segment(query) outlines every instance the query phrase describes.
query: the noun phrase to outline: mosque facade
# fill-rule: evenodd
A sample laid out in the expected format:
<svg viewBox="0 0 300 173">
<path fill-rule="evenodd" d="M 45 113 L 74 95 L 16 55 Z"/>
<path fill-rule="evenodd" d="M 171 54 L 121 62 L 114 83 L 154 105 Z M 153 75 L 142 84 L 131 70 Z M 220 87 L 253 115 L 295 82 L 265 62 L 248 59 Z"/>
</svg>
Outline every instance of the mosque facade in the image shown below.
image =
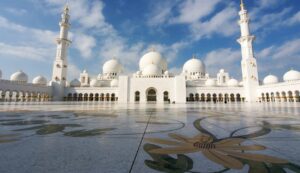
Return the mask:
<svg viewBox="0 0 300 173">
<path fill-rule="evenodd" d="M 211 77 L 206 71 L 205 65 L 201 60 L 194 57 L 189 60 L 184 64 L 181 74 L 175 75 L 169 72 L 167 62 L 159 52 L 152 50 L 142 56 L 139 62 L 139 70 L 133 74 L 127 75 L 123 74 L 124 69 L 121 63 L 116 59 L 112 59 L 104 63 L 101 74 L 94 78 L 85 70 L 80 74 L 79 78 L 69 81 L 67 80 L 68 66 L 68 49 L 71 44 L 68 35 L 70 27 L 70 21 L 69 8 L 65 7 L 60 24 L 60 36 L 56 39 L 57 45 L 57 50 L 55 59 L 53 65 L 52 79 L 48 82 L 46 78 L 42 76 L 36 76 L 30 84 L 28 81 L 28 75 L 21 70 L 11 75 L 10 80 L 2 79 L 2 73 L 0 70 L 0 100 L 12 102 L 43 101 L 82 101 L 105 102 L 132 103 L 175 103 L 198 102 L 300 102 L 299 92 L 300 88 L 300 72 L 295 70 L 291 70 L 285 73 L 282 80 L 273 75 L 268 75 L 261 82 L 258 77 L 258 65 L 253 50 L 253 42 L 256 38 L 251 34 L 249 24 L 250 20 L 246 8 L 242 2 L 239 14 L 240 18 L 239 23 L 241 31 L 241 37 L 237 40 L 241 47 L 241 60 L 242 80 L 238 80 L 231 78 L 230 74 L 223 69 L 218 72 L 215 77 Z"/>
</svg>

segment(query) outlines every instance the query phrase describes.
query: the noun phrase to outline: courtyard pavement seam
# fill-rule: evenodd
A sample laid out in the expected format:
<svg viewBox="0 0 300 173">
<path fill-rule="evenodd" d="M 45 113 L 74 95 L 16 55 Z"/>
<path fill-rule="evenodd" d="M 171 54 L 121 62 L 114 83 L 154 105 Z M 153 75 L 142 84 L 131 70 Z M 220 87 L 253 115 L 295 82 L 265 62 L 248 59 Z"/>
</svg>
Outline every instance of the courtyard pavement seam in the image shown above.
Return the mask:
<svg viewBox="0 0 300 173">
<path fill-rule="evenodd" d="M 141 146 L 145 135 L 148 127 L 149 125 L 150 120 L 153 112 L 151 112 L 148 119 L 146 126 L 144 130 L 144 132 L 139 143 L 139 144 L 138 148 L 136 152 L 130 168 L 129 173 L 131 173 L 137 157 L 140 150 L 140 148 Z"/>
</svg>

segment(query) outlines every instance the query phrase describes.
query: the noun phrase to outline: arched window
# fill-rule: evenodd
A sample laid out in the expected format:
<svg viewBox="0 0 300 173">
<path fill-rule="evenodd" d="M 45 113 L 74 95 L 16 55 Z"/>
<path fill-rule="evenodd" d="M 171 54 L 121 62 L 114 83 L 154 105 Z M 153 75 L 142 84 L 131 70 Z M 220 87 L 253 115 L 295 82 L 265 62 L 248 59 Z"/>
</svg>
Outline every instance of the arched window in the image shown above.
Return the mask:
<svg viewBox="0 0 300 173">
<path fill-rule="evenodd" d="M 166 90 L 163 94 L 164 96 L 164 102 L 169 102 L 170 101 L 169 98 L 169 94 Z"/>
<path fill-rule="evenodd" d="M 92 93 L 90 93 L 89 97 L 89 101 L 93 101 L 94 99 L 94 94 Z"/>
<path fill-rule="evenodd" d="M 236 94 L 236 100 L 237 102 L 241 102 L 241 95 L 240 94 Z"/>
<path fill-rule="evenodd" d="M 199 102 L 200 101 L 199 94 L 197 92 L 195 95 L 195 101 Z"/>
<path fill-rule="evenodd" d="M 194 94 L 192 93 L 189 94 L 189 99 L 187 99 L 191 102 L 195 101 L 194 100 Z"/>
<path fill-rule="evenodd" d="M 230 94 L 230 100 L 231 102 L 235 102 L 235 99 L 234 94 Z"/>
<path fill-rule="evenodd" d="M 157 101 L 156 94 L 156 90 L 153 88 L 149 88 L 151 89 L 148 89 L 146 93 L 147 97 L 147 101 L 150 102 L 156 102 Z"/>
<path fill-rule="evenodd" d="M 97 92 L 95 95 L 95 101 L 99 101 L 99 94 Z"/>
<path fill-rule="evenodd" d="M 106 95 L 106 101 L 110 101 L 110 94 L 108 92 Z"/>
<path fill-rule="evenodd" d="M 69 93 L 67 99 L 68 101 L 72 101 L 72 93 Z"/>
<path fill-rule="evenodd" d="M 83 94 L 81 92 L 79 95 L 78 101 L 83 101 Z"/>
<path fill-rule="evenodd" d="M 86 92 L 84 95 L 84 101 L 88 101 L 88 94 Z"/>
<path fill-rule="evenodd" d="M 207 94 L 207 99 L 206 100 L 207 102 L 211 102 L 211 94 Z"/>
<path fill-rule="evenodd" d="M 115 94 L 113 92 L 111 95 L 111 101 L 115 101 Z"/>
<path fill-rule="evenodd" d="M 201 102 L 205 102 L 205 94 L 202 93 L 201 96 Z"/>
<path fill-rule="evenodd" d="M 288 98 L 289 102 L 294 102 L 293 94 L 290 90 L 288 93 Z"/>
<path fill-rule="evenodd" d="M 298 89 L 296 92 L 295 90 L 295 100 L 296 102 L 300 102 L 300 97 Z"/>
<path fill-rule="evenodd" d="M 213 94 L 213 102 L 217 102 L 217 94 Z"/>
<path fill-rule="evenodd" d="M 104 94 L 102 92 L 100 96 L 100 101 L 104 101 Z"/>
<path fill-rule="evenodd" d="M 140 100 L 140 92 L 138 91 L 135 92 L 135 97 L 134 101 L 137 102 L 141 101 Z"/>
</svg>

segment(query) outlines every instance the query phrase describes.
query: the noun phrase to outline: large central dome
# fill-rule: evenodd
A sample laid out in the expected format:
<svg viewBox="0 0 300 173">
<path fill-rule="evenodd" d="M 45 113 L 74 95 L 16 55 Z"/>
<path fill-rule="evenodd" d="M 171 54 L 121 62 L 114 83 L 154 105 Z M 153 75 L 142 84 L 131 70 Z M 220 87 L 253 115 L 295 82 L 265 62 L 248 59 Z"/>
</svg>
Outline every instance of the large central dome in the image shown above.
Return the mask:
<svg viewBox="0 0 300 173">
<path fill-rule="evenodd" d="M 163 58 L 161 54 L 155 51 L 151 51 L 147 53 L 140 59 L 139 66 L 140 70 L 143 71 L 147 66 L 152 64 L 156 65 L 164 71 L 167 71 L 167 63 Z"/>
</svg>

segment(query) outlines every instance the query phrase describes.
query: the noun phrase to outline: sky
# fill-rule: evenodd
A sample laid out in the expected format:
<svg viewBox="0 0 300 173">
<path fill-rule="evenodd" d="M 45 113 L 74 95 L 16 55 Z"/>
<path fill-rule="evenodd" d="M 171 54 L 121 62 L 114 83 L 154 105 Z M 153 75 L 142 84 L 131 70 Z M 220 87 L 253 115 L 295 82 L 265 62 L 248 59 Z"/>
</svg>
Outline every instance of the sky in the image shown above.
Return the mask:
<svg viewBox="0 0 300 173">
<path fill-rule="evenodd" d="M 124 73 L 128 74 L 138 70 L 139 59 L 152 48 L 160 52 L 168 62 L 169 71 L 179 75 L 185 62 L 194 55 L 206 64 L 206 71 L 214 78 L 221 67 L 229 72 L 231 77 L 241 80 L 241 69 L 240 65 L 241 57 L 240 46 L 236 41 L 240 34 L 240 29 L 238 23 L 239 0 L 0 0 L 0 68 L 5 79 L 9 79 L 10 75 L 18 70 L 22 70 L 28 74 L 30 80 L 39 75 L 44 75 L 49 81 L 51 78 L 53 62 L 55 58 L 56 46 L 55 40 L 59 32 L 58 24 L 62 10 L 67 1 L 70 7 L 71 22 L 70 37 L 72 44 L 69 50 L 68 64 L 69 62 L 68 81 L 79 77 L 80 72 L 86 69 L 92 77 L 102 73 L 102 66 L 105 61 L 115 57 L 124 65 Z M 251 19 L 251 33 L 257 37 L 254 43 L 254 50 L 258 63 L 260 81 L 268 74 L 277 75 L 281 80 L 284 73 L 291 69 L 300 71 L 300 0 L 244 0 Z"/>
</svg>

